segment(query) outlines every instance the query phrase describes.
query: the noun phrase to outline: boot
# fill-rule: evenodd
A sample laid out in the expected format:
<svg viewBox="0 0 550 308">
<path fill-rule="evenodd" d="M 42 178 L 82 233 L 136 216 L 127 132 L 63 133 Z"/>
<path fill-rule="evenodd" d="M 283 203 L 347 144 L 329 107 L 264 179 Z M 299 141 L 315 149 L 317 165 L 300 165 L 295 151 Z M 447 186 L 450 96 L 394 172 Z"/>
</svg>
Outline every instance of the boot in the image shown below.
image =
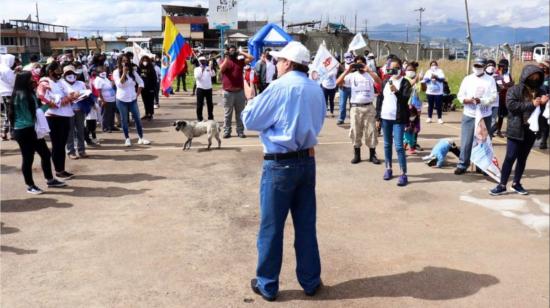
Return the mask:
<svg viewBox="0 0 550 308">
<path fill-rule="evenodd" d="M 369 161 L 372 162 L 372 163 L 377 165 L 381 163 L 376 156 L 376 154 L 375 149 L 369 149 L 370 151 L 370 156 Z"/>
<path fill-rule="evenodd" d="M 360 162 L 361 160 L 361 149 L 359 148 L 354 148 L 354 157 L 351 161 L 352 164 L 356 164 Z"/>
</svg>

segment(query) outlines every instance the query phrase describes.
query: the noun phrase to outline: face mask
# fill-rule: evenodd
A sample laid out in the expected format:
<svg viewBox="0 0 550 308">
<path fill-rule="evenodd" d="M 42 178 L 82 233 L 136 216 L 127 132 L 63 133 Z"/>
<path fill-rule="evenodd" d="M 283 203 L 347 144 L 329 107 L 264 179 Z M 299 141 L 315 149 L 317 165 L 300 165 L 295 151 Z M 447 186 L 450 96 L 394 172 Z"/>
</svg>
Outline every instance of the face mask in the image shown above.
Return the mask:
<svg viewBox="0 0 550 308">
<path fill-rule="evenodd" d="M 107 73 L 106 72 L 103 72 L 99 73 L 99 76 L 102 78 L 106 78 L 107 77 Z"/>
<path fill-rule="evenodd" d="M 431 68 L 433 70 L 437 70 L 438 66 L 436 65 L 432 65 Z"/>
<path fill-rule="evenodd" d="M 66 75 L 65 78 L 68 82 L 72 82 L 71 83 L 76 81 L 76 76 L 72 74 L 68 75 Z"/>
<path fill-rule="evenodd" d="M 486 68 L 486 72 L 490 75 L 494 74 L 495 70 L 495 67 L 494 66 L 490 66 Z"/>
<path fill-rule="evenodd" d="M 473 67 L 473 72 L 474 72 L 476 76 L 480 76 L 484 74 L 484 70 L 483 68 L 479 68 Z"/>
<path fill-rule="evenodd" d="M 401 74 L 401 69 L 397 68 L 393 69 L 393 76 L 396 77 L 400 76 Z"/>
<path fill-rule="evenodd" d="M 41 69 L 39 68 L 34 68 L 32 71 L 33 74 L 36 75 L 40 75 Z"/>
<path fill-rule="evenodd" d="M 414 71 L 406 71 L 406 76 L 409 78 L 414 78 L 416 76 L 416 72 Z"/>
<path fill-rule="evenodd" d="M 147 67 L 148 66 L 148 62 L 146 61 L 144 61 L 143 64 L 144 67 Z"/>
<path fill-rule="evenodd" d="M 75 73 L 79 75 L 83 73 L 83 70 L 81 69 L 76 69 Z"/>
<path fill-rule="evenodd" d="M 537 89 L 541 87 L 543 83 L 543 80 L 541 79 L 528 79 L 525 81 L 525 85 L 531 89 Z"/>
</svg>

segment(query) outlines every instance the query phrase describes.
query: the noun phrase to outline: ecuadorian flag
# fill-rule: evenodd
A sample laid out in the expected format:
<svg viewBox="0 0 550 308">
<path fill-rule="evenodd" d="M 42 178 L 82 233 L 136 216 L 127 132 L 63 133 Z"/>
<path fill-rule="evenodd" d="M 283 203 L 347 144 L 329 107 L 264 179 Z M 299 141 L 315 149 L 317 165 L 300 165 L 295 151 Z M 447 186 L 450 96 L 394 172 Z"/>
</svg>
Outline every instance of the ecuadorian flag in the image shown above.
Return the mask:
<svg viewBox="0 0 550 308">
<path fill-rule="evenodd" d="M 164 95 L 167 96 L 171 91 L 171 86 L 173 81 L 178 75 L 187 65 L 186 59 L 190 56 L 192 52 L 189 43 L 179 32 L 169 17 L 170 16 L 165 16 L 165 27 L 163 45 L 163 51 L 161 73 L 161 87 Z"/>
</svg>

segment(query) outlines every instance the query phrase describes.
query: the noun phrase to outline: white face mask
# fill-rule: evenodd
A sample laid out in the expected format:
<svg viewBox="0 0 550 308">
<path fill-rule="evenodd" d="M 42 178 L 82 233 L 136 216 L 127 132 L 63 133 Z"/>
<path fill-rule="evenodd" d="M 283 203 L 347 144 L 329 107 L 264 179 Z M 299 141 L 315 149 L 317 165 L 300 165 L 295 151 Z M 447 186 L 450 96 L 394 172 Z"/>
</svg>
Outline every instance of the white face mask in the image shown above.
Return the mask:
<svg viewBox="0 0 550 308">
<path fill-rule="evenodd" d="M 474 72 L 476 76 L 480 76 L 484 74 L 484 70 L 483 68 L 479 68 L 473 67 L 473 72 Z"/>
<path fill-rule="evenodd" d="M 71 75 L 66 75 L 65 78 L 68 82 L 72 82 L 71 83 L 76 81 L 76 76 L 73 74 L 69 74 Z"/>
<path fill-rule="evenodd" d="M 486 72 L 489 74 L 493 74 L 495 72 L 495 68 L 494 66 L 490 66 L 486 68 Z"/>
<path fill-rule="evenodd" d="M 406 77 L 410 78 L 414 78 L 416 76 L 416 72 L 414 71 L 406 71 Z"/>
<path fill-rule="evenodd" d="M 35 68 L 31 71 L 36 75 L 39 75 L 41 71 L 41 68 Z"/>
<path fill-rule="evenodd" d="M 146 61 L 144 61 L 143 64 L 144 67 L 148 66 L 148 62 Z"/>
<path fill-rule="evenodd" d="M 431 68 L 433 70 L 437 70 L 438 68 L 438 66 L 436 65 L 432 65 Z"/>
<path fill-rule="evenodd" d="M 98 75 L 102 78 L 106 78 L 107 77 L 107 73 L 106 72 L 102 72 Z"/>
</svg>

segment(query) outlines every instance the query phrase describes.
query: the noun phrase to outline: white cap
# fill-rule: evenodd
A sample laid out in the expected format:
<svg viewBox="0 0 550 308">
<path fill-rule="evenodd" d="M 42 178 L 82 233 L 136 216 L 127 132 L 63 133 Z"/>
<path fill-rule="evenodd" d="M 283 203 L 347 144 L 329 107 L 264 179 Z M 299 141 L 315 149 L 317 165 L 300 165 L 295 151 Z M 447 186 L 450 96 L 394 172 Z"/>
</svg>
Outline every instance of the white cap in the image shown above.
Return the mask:
<svg viewBox="0 0 550 308">
<path fill-rule="evenodd" d="M 201 55 L 198 59 L 198 61 L 206 61 L 206 57 L 202 56 Z"/>
<path fill-rule="evenodd" d="M 287 44 L 282 50 L 278 51 L 271 51 L 269 54 L 276 58 L 283 58 L 296 63 L 304 65 L 308 65 L 310 62 L 310 53 L 308 49 L 302 44 L 296 41 L 292 41 Z"/>
</svg>

